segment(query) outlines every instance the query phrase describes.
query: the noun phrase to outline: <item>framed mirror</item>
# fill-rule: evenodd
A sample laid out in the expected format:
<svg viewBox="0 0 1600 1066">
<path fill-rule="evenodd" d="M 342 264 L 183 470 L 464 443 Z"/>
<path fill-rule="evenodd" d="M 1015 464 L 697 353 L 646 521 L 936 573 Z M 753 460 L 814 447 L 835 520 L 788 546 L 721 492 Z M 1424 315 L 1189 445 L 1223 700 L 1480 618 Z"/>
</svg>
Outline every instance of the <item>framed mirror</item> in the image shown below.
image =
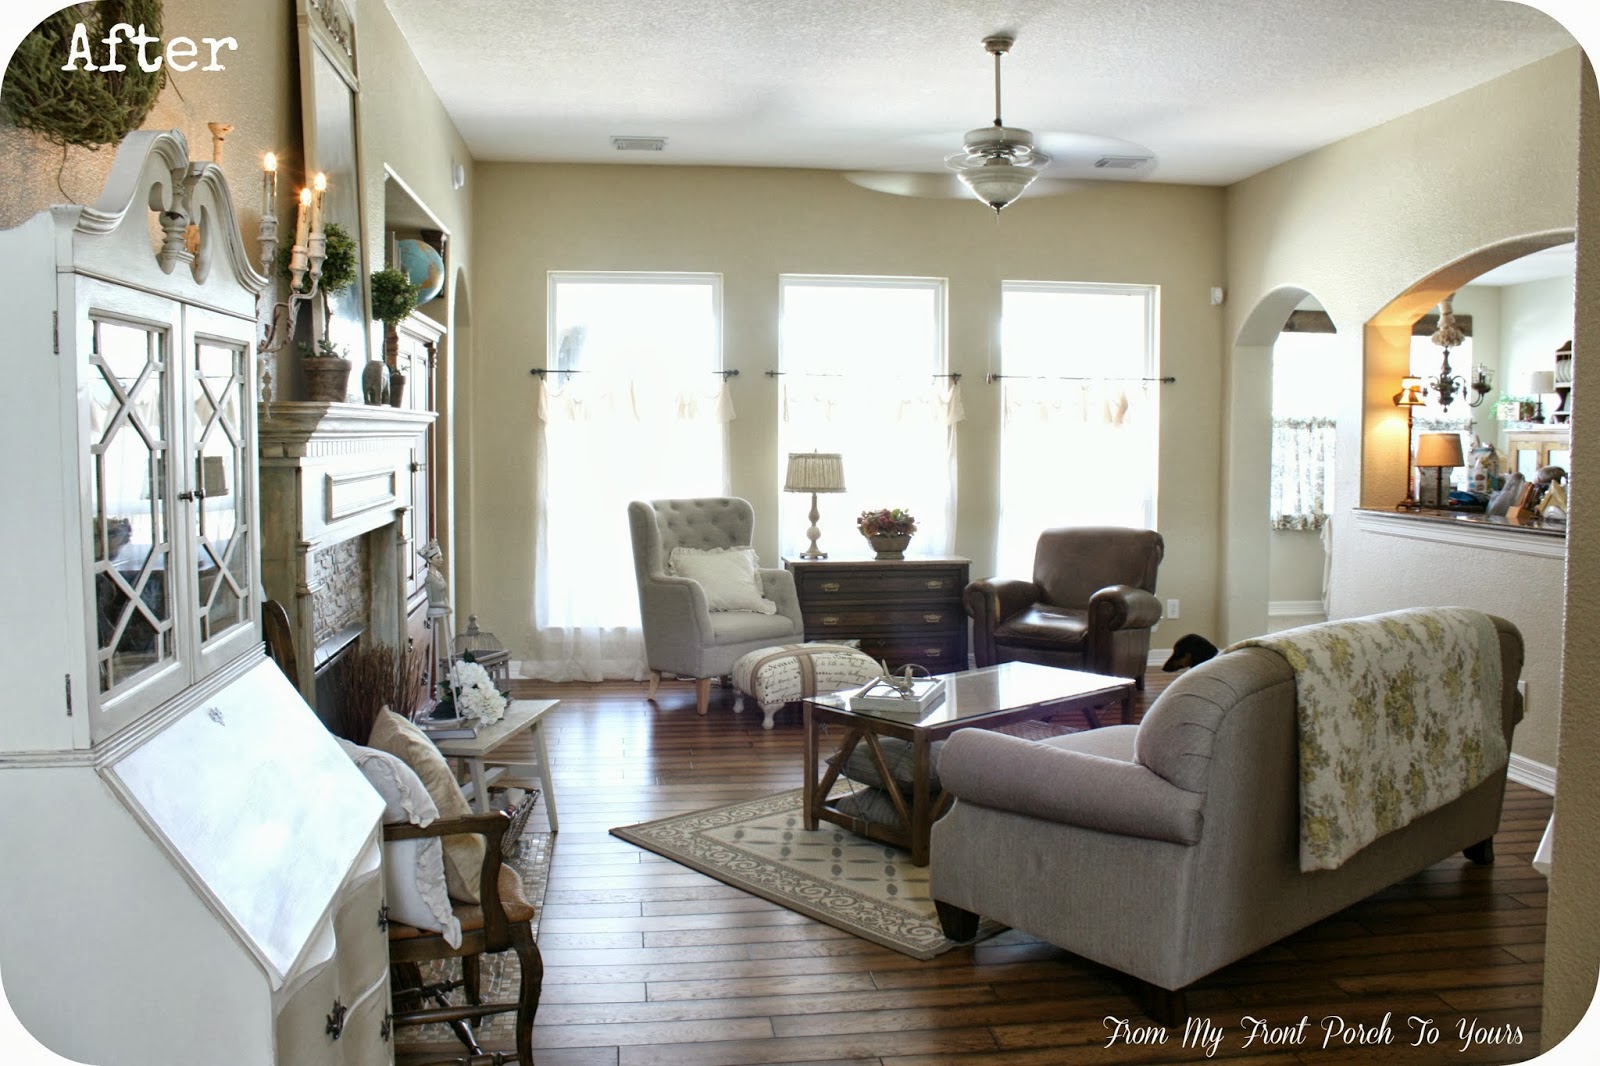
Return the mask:
<svg viewBox="0 0 1600 1066">
<path fill-rule="evenodd" d="M 356 368 L 349 383 L 349 399 L 360 402 L 360 369 L 369 359 L 370 328 L 367 313 L 367 278 L 361 172 L 357 128 L 359 83 L 353 6 L 349 0 L 297 0 L 306 180 L 321 171 L 329 181 L 323 207 L 323 220 L 340 225 L 356 243 L 357 276 L 350 288 L 328 300 L 327 336 L 343 349 Z"/>
</svg>

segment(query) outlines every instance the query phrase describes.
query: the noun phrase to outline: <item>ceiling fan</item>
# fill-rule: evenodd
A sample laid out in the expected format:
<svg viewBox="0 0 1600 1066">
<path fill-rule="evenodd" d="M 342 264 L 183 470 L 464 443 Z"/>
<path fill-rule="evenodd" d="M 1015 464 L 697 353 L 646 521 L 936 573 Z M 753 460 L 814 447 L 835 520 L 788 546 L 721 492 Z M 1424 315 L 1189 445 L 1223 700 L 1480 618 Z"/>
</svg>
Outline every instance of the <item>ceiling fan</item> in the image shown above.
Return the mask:
<svg viewBox="0 0 1600 1066">
<path fill-rule="evenodd" d="M 998 34 L 983 38 L 984 49 L 995 58 L 995 117 L 992 124 L 968 131 L 963 137 L 962 150 L 945 157 L 946 174 L 881 171 L 846 172 L 845 178 L 860 186 L 897 195 L 933 197 L 973 195 L 998 213 L 1032 186 L 1038 191 L 1061 192 L 1077 187 L 1079 180 L 1134 179 L 1146 176 L 1154 167 L 1154 154 L 1138 144 L 1116 138 L 1070 133 L 1035 135 L 1026 129 L 1004 125 L 1001 104 L 1001 60 L 1014 44 L 1013 36 Z"/>
</svg>

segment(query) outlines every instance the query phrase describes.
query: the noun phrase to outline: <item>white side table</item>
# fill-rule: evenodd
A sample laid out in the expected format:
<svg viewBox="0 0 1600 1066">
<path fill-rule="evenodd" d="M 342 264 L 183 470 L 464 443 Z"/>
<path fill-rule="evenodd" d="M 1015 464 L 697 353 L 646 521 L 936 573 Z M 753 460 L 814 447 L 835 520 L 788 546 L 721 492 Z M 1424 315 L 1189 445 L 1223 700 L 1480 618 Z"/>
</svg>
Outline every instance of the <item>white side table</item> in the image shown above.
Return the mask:
<svg viewBox="0 0 1600 1066">
<path fill-rule="evenodd" d="M 471 770 L 471 800 L 476 812 L 485 813 L 489 808 L 488 792 L 491 784 L 510 770 L 537 770 L 542 786 L 550 832 L 558 831 L 558 818 L 548 755 L 541 723 L 542 716 L 558 704 L 557 700 L 512 700 L 500 721 L 481 729 L 475 737 L 435 740 L 441 754 L 466 760 Z M 497 750 L 525 731 L 530 734 L 538 766 L 495 757 Z"/>
</svg>

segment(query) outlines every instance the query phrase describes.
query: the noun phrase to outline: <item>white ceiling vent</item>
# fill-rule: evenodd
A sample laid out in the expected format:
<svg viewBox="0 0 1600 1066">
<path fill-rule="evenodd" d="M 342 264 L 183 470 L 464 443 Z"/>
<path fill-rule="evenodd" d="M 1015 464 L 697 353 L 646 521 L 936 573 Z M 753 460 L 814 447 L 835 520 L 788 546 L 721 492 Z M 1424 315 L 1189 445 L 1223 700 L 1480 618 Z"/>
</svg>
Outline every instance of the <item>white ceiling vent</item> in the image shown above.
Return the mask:
<svg viewBox="0 0 1600 1066">
<path fill-rule="evenodd" d="M 663 151 L 667 141 L 667 137 L 633 136 L 612 136 L 610 140 L 614 149 L 620 151 Z"/>
<path fill-rule="evenodd" d="M 1130 170 L 1139 168 L 1153 161 L 1153 156 L 1111 155 L 1106 155 L 1097 159 L 1094 164 L 1095 168 L 1122 170 Z"/>
</svg>

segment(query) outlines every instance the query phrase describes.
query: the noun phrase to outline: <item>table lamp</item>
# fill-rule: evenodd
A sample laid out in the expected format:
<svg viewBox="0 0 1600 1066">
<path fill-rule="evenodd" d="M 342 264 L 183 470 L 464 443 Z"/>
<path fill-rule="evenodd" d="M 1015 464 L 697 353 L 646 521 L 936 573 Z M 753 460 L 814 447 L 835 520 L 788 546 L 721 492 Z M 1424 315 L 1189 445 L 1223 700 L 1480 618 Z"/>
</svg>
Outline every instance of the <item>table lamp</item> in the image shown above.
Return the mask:
<svg viewBox="0 0 1600 1066">
<path fill-rule="evenodd" d="M 845 491 L 842 463 L 842 456 L 838 453 L 789 453 L 784 492 L 811 492 L 811 504 L 809 516 L 810 525 L 807 532 L 810 542 L 809 548 L 799 556 L 804 559 L 825 559 L 828 555 L 817 548 L 820 531 L 818 527 L 819 514 L 816 497 L 818 493 L 837 493 Z"/>
<path fill-rule="evenodd" d="M 1442 432 L 1420 434 L 1415 464 L 1422 468 L 1432 467 L 1435 471 L 1435 490 L 1433 506 L 1444 507 L 1447 502 L 1443 487 L 1446 477 L 1446 470 L 1464 464 L 1464 456 L 1459 432 Z"/>
<path fill-rule="evenodd" d="M 1543 410 L 1543 399 L 1545 395 L 1556 393 L 1555 371 L 1537 371 L 1529 374 L 1529 391 L 1534 394 L 1536 405 L 1536 412 L 1533 421 L 1540 423 L 1545 421 Z"/>
</svg>

